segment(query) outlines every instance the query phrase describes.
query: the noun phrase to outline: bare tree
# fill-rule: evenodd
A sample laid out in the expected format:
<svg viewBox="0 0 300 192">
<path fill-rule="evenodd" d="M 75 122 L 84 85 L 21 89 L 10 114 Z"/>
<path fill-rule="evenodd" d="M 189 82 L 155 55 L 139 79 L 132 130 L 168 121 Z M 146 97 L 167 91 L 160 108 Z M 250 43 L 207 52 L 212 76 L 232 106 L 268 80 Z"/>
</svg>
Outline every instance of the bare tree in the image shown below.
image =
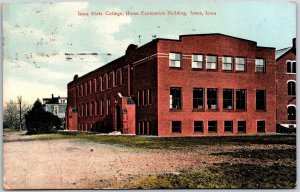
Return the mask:
<svg viewBox="0 0 300 192">
<path fill-rule="evenodd" d="M 30 110 L 30 106 L 25 102 L 23 100 L 21 107 L 21 122 L 20 119 L 20 107 L 17 102 L 13 101 L 14 100 L 9 100 L 9 101 L 5 103 L 3 114 L 3 128 L 8 128 L 15 129 L 19 127 L 21 123 L 23 126 L 25 123 L 25 114 Z"/>
</svg>

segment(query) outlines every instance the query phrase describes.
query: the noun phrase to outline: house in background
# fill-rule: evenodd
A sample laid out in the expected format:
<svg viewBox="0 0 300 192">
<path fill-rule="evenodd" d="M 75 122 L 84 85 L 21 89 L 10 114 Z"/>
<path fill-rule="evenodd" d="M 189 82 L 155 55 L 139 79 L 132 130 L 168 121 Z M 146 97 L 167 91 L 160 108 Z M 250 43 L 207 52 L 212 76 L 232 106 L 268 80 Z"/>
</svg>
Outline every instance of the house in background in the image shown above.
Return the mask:
<svg viewBox="0 0 300 192">
<path fill-rule="evenodd" d="M 59 97 L 61 96 L 56 97 L 52 94 L 51 98 L 43 98 L 43 106 L 45 110 L 46 111 L 50 112 L 55 115 L 59 117 L 61 120 L 63 128 L 65 128 L 65 115 L 67 104 L 67 97 Z"/>
<path fill-rule="evenodd" d="M 277 124 L 286 128 L 296 128 L 296 38 L 293 39 L 292 47 L 281 49 L 276 51 L 276 97 L 277 106 L 276 109 L 276 118 Z"/>
<path fill-rule="evenodd" d="M 222 34 L 195 34 L 193 35 L 180 35 L 179 40 L 169 39 L 156 39 L 140 47 L 129 45 L 126 51 L 125 55 L 103 66 L 80 77 L 75 75 L 73 81 L 68 84 L 68 105 L 66 113 L 66 119 L 67 129 L 71 130 L 104 132 L 119 131 L 125 134 L 131 134 L 169 136 L 219 135 L 268 133 L 276 133 L 276 101 L 275 78 L 276 67 L 275 54 L 275 48 L 258 46 L 256 42 Z"/>
</svg>

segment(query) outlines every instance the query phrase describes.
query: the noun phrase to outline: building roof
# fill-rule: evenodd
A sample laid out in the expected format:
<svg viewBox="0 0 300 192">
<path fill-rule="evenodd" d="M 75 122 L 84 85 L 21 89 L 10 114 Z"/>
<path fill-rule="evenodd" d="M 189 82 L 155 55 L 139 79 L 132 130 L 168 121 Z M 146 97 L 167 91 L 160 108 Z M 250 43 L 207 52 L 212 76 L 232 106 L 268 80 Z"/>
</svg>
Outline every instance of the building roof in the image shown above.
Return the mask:
<svg viewBox="0 0 300 192">
<path fill-rule="evenodd" d="M 67 97 L 62 97 L 58 96 L 58 97 L 47 98 L 43 98 L 44 106 L 46 104 L 61 104 L 61 103 L 59 103 L 59 99 L 67 99 Z M 66 104 L 67 103 L 63 103 L 62 104 Z"/>
<path fill-rule="evenodd" d="M 277 59 L 290 50 L 292 47 L 288 47 L 286 48 L 281 49 L 277 50 L 276 49 L 275 58 Z"/>
</svg>

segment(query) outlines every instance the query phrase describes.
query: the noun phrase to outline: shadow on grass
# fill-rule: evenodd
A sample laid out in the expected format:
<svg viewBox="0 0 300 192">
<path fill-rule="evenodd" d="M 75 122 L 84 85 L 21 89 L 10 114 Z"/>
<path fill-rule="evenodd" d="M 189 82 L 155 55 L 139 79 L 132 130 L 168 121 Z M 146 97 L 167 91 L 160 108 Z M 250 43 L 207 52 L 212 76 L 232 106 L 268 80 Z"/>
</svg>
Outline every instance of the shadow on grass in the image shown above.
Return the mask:
<svg viewBox="0 0 300 192">
<path fill-rule="evenodd" d="M 278 160 L 287 159 L 296 160 L 296 149 L 256 149 L 254 150 L 238 150 L 231 152 L 212 153 L 211 155 L 222 156 L 230 156 L 236 158 L 244 158 L 259 159 L 263 160 L 265 159 L 274 160 Z"/>
<path fill-rule="evenodd" d="M 223 189 L 227 188 L 241 188 L 260 189 L 265 188 L 276 189 L 295 188 L 296 176 L 296 167 L 292 165 L 288 166 L 278 164 L 274 164 L 271 166 L 264 166 L 248 164 L 236 164 L 222 163 L 204 170 L 185 170 L 178 175 L 174 174 L 163 174 L 156 176 L 151 176 L 139 179 L 126 186 L 126 188 L 153 189 L 173 189 L 171 188 L 184 189 L 209 188 L 219 188 Z"/>
</svg>

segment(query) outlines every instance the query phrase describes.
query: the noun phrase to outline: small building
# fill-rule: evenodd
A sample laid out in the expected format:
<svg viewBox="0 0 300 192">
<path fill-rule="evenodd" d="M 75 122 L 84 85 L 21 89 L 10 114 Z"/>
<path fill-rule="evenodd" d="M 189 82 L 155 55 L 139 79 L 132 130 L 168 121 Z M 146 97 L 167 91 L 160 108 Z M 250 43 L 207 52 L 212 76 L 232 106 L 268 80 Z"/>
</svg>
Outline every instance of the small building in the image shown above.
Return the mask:
<svg viewBox="0 0 300 192">
<path fill-rule="evenodd" d="M 180 35 L 179 40 L 158 38 L 140 47 L 129 45 L 126 51 L 125 55 L 103 66 L 80 77 L 75 75 L 73 81 L 68 84 L 68 104 L 66 116 L 67 129 L 71 130 L 104 132 L 119 131 L 126 134 L 169 136 L 190 136 L 270 133 L 276 133 L 276 101 L 275 78 L 276 67 L 275 54 L 275 48 L 258 46 L 256 42 L 222 34 L 199 34 L 195 35 Z"/>
<path fill-rule="evenodd" d="M 50 112 L 55 115 L 59 117 L 61 120 L 63 128 L 65 128 L 65 115 L 67 104 L 67 97 L 59 97 L 61 96 L 56 97 L 52 94 L 51 98 L 43 98 L 43 106 L 45 110 L 46 111 Z"/>
<path fill-rule="evenodd" d="M 292 46 L 287 48 L 281 49 L 276 51 L 276 97 L 277 106 L 276 109 L 276 120 L 277 124 L 286 128 L 296 128 L 296 38 L 294 38 L 292 42 Z"/>
</svg>

